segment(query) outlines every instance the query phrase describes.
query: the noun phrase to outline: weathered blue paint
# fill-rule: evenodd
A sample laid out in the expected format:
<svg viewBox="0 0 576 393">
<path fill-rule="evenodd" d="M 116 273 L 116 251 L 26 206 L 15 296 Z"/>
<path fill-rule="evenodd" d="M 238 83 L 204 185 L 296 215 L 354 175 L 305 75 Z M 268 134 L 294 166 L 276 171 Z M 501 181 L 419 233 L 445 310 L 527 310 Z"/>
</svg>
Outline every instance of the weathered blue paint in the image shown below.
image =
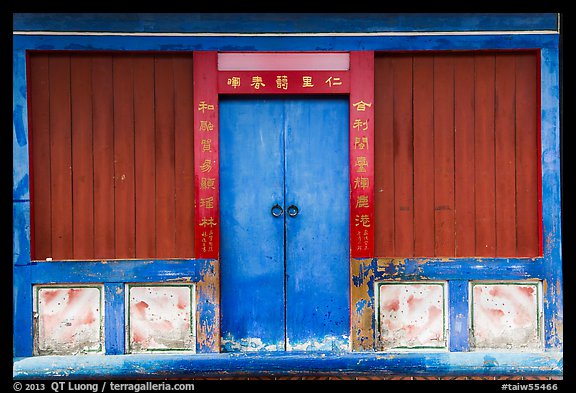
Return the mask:
<svg viewBox="0 0 576 393">
<path fill-rule="evenodd" d="M 234 13 L 175 14 L 171 13 L 159 14 L 136 13 L 120 14 L 99 14 L 23 13 L 14 15 L 13 22 L 14 30 L 31 31 L 68 31 L 117 32 L 184 32 L 253 33 L 296 32 L 300 33 L 313 32 L 377 32 L 446 31 L 447 27 L 452 31 L 472 31 L 515 30 L 522 31 L 543 30 L 558 31 L 557 14 L 552 13 L 542 14 L 517 13 L 495 14 L 476 13 L 472 14 L 413 13 L 409 14 L 359 13 L 346 14 L 330 13 L 319 14 L 315 13 Z"/>
<path fill-rule="evenodd" d="M 553 376 L 562 375 L 563 356 L 557 353 L 522 353 L 506 352 L 496 353 L 474 352 L 450 353 L 403 353 L 399 352 L 381 353 L 326 353 L 271 352 L 267 353 L 250 353 L 186 355 L 150 355 L 146 354 L 115 356 L 49 356 L 15 359 L 13 370 L 13 379 L 82 379 L 101 378 L 105 379 L 124 378 L 168 378 L 275 376 L 367 375 L 452 376 L 504 376 L 508 375 L 537 376 Z"/>
<path fill-rule="evenodd" d="M 279 204 L 285 212 L 284 195 L 284 142 L 282 124 L 284 120 L 283 101 L 276 99 L 234 98 L 222 98 L 219 103 L 220 125 L 220 200 L 221 221 L 220 236 L 222 325 L 223 349 L 227 351 L 244 350 L 283 350 L 285 346 L 284 285 L 284 216 L 274 217 L 271 213 L 272 206 Z"/>
<path fill-rule="evenodd" d="M 505 34 L 501 35 L 457 36 L 445 35 L 423 36 L 394 36 L 390 37 L 366 36 L 339 36 L 335 37 L 317 36 L 302 37 L 298 36 L 272 36 L 256 37 L 234 36 L 151 37 L 131 36 L 13 36 L 13 48 L 17 51 L 22 49 L 95 51 L 100 50 L 136 50 L 179 51 L 209 50 L 230 51 L 330 51 L 373 50 L 377 51 L 440 50 L 521 49 L 553 48 L 558 46 L 558 36 L 554 34 L 543 35 L 535 34 L 524 34 L 520 35 Z"/>
<path fill-rule="evenodd" d="M 26 74 L 26 59 L 24 51 L 15 51 L 13 57 L 13 136 L 12 143 L 13 165 L 13 200 L 26 200 L 30 199 L 29 190 L 28 147 L 28 132 Z"/>
<path fill-rule="evenodd" d="M 347 98 L 286 98 L 277 97 L 260 99 L 241 98 L 222 99 L 220 103 L 221 244 L 222 331 L 226 348 L 231 351 L 238 345 L 244 349 L 319 349 L 346 348 L 349 326 L 348 270 L 349 258 L 348 209 L 348 161 Z M 270 211 L 276 203 L 285 211 L 281 217 L 274 217 Z M 301 211 L 292 218 L 287 213 L 290 205 L 296 205 Z"/>
<path fill-rule="evenodd" d="M 449 324 L 449 347 L 450 351 L 459 352 L 469 351 L 469 329 L 468 325 L 469 317 L 469 282 L 466 280 L 449 280 L 448 287 L 449 308 L 448 312 Z"/>
<path fill-rule="evenodd" d="M 14 266 L 13 285 L 13 354 L 15 356 L 32 356 L 33 352 L 33 301 L 32 286 L 30 283 L 30 266 Z"/>
<path fill-rule="evenodd" d="M 559 80 L 559 53 L 557 49 L 543 49 L 541 53 L 541 153 L 542 163 L 542 203 L 544 268 L 545 274 L 544 299 L 545 344 L 547 350 L 557 350 L 562 348 L 563 338 L 562 252 L 561 215 L 560 131 L 559 112 L 560 89 Z"/>
<path fill-rule="evenodd" d="M 104 299 L 105 303 L 104 322 L 105 329 L 104 330 L 105 336 L 104 340 L 105 350 L 106 355 L 119 355 L 125 353 L 125 326 L 126 322 L 125 315 L 125 283 L 106 283 L 104 286 Z"/>
<path fill-rule="evenodd" d="M 285 100 L 285 207 L 296 205 L 300 212 L 294 217 L 284 215 L 286 228 L 286 331 L 288 349 L 313 350 L 347 350 L 349 346 L 349 328 L 350 324 L 349 307 L 349 216 L 348 97 L 331 96 L 327 97 L 311 97 Z"/>
<path fill-rule="evenodd" d="M 13 230 L 12 234 L 13 238 L 13 265 L 27 265 L 30 260 L 30 201 L 15 201 L 13 204 Z"/>
</svg>

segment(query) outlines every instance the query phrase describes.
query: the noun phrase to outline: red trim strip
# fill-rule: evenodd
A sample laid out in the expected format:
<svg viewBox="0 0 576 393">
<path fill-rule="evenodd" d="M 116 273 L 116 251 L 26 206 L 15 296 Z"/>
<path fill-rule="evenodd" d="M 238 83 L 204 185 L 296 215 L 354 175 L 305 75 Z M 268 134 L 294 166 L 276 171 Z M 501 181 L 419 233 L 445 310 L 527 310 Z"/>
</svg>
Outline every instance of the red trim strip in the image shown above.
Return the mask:
<svg viewBox="0 0 576 393">
<path fill-rule="evenodd" d="M 219 152 L 218 103 L 217 80 L 217 52 L 211 51 L 209 52 L 194 52 L 193 58 L 194 88 L 194 170 L 195 192 L 195 254 L 197 258 L 219 259 Z"/>
</svg>

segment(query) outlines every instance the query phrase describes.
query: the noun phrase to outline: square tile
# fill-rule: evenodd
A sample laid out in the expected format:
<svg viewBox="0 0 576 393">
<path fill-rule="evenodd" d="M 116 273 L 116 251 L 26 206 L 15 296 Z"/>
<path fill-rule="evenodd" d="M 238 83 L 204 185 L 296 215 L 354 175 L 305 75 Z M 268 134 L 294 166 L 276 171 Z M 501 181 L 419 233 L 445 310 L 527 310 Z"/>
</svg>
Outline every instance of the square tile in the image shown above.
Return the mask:
<svg viewBox="0 0 576 393">
<path fill-rule="evenodd" d="M 471 346 L 480 349 L 523 349 L 532 350 L 541 348 L 541 326 L 540 283 L 536 282 L 472 282 L 471 289 Z"/>
<path fill-rule="evenodd" d="M 78 354 L 103 351 L 103 286 L 91 286 L 35 285 L 34 290 L 34 310 L 36 318 L 35 353 L 41 355 L 50 354 L 63 355 Z"/>
<path fill-rule="evenodd" d="M 376 323 L 379 334 L 379 350 L 399 348 L 447 348 L 446 286 L 444 282 L 420 282 L 383 282 L 377 283 L 377 319 Z"/>
<path fill-rule="evenodd" d="M 190 284 L 179 285 L 151 284 L 134 285 L 130 284 L 127 291 L 128 312 L 127 347 L 129 353 L 156 351 L 195 351 L 195 286 Z"/>
</svg>

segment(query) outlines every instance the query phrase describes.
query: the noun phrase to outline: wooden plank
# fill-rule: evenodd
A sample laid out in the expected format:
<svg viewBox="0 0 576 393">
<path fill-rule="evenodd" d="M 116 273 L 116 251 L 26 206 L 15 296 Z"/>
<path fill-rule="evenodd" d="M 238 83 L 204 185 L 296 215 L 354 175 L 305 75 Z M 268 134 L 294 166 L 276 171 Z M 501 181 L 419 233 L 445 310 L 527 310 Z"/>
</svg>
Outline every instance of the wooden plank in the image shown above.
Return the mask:
<svg viewBox="0 0 576 393">
<path fill-rule="evenodd" d="M 50 146 L 50 102 L 49 57 L 44 54 L 30 55 L 30 82 L 29 86 L 30 96 L 30 120 L 31 166 L 30 170 L 31 180 L 31 199 L 32 210 L 31 217 L 32 255 L 32 259 L 44 259 L 51 256 L 52 245 L 51 234 L 51 195 L 50 191 L 51 177 L 50 171 L 51 165 Z"/>
<path fill-rule="evenodd" d="M 374 138 L 375 150 L 375 182 L 374 186 L 375 202 L 375 256 L 395 256 L 394 237 L 394 154 L 393 109 L 394 86 L 392 68 L 393 58 L 384 56 L 375 56 L 375 87 L 374 91 L 375 97 L 375 134 Z M 351 179 L 352 188 L 361 186 L 362 176 L 356 176 Z"/>
<path fill-rule="evenodd" d="M 155 119 L 154 112 L 155 108 L 154 95 L 154 58 L 150 55 L 134 57 L 134 91 L 135 165 L 135 251 L 136 258 L 152 258 L 156 256 L 156 223 L 155 182 L 156 178 L 155 167 Z"/>
<path fill-rule="evenodd" d="M 475 256 L 475 199 L 474 164 L 475 160 L 474 143 L 474 57 L 470 55 L 463 55 L 454 57 L 454 95 L 455 151 L 455 257 Z"/>
<path fill-rule="evenodd" d="M 113 74 L 114 96 L 114 164 L 115 218 L 115 258 L 135 258 L 135 245 L 134 160 L 134 123 L 133 100 L 133 58 L 125 56 L 118 56 L 113 58 L 114 68 Z"/>
<path fill-rule="evenodd" d="M 435 256 L 449 257 L 454 255 L 454 73 L 453 58 L 446 55 L 434 57 L 434 198 L 435 232 Z"/>
<path fill-rule="evenodd" d="M 82 55 L 73 55 L 71 59 L 71 96 L 72 148 L 72 166 L 73 170 L 72 187 L 72 196 L 74 247 L 74 259 L 89 259 L 94 257 L 93 193 L 93 167 L 92 92 L 92 63 L 90 58 Z"/>
<path fill-rule="evenodd" d="M 539 129 L 538 124 L 539 119 L 538 112 L 538 80 L 538 61 L 535 53 L 516 55 L 516 106 L 515 110 L 516 134 L 516 185 L 517 201 L 516 205 L 517 225 L 517 255 L 522 257 L 539 255 L 541 247 L 538 232 L 542 225 L 539 219 L 538 184 L 539 173 L 538 168 L 540 164 L 538 136 Z"/>
<path fill-rule="evenodd" d="M 155 61 L 155 121 L 156 187 L 156 243 L 157 257 L 175 257 L 175 229 L 174 170 L 175 161 L 174 132 L 174 80 L 171 60 L 162 56 L 156 56 Z"/>
<path fill-rule="evenodd" d="M 52 220 L 52 259 L 71 259 L 73 255 L 72 208 L 71 198 L 72 192 L 71 128 L 70 119 L 70 57 L 63 55 L 51 56 L 49 61 L 50 83 L 50 112 L 51 186 Z"/>
<path fill-rule="evenodd" d="M 394 59 L 393 71 L 394 87 L 393 121 L 394 135 L 394 186 L 395 200 L 394 207 L 395 255 L 402 257 L 412 257 L 414 252 L 413 211 L 413 146 L 412 123 L 412 57 L 402 56 Z"/>
<path fill-rule="evenodd" d="M 475 57 L 475 186 L 476 202 L 475 207 L 476 225 L 475 240 L 476 256 L 485 257 L 495 256 L 496 247 L 495 228 L 495 185 L 494 146 L 494 55 L 478 54 Z"/>
<path fill-rule="evenodd" d="M 98 109 L 93 111 L 93 137 L 94 183 L 93 189 L 94 195 L 94 258 L 115 258 L 114 181 L 114 147 L 113 64 L 111 55 L 97 54 L 92 57 L 93 107 Z"/>
<path fill-rule="evenodd" d="M 434 256 L 434 142 L 434 60 L 433 56 L 415 56 L 413 74 L 414 81 L 413 85 L 414 135 L 414 249 L 415 256 L 427 257 Z"/>
<path fill-rule="evenodd" d="M 516 170 L 515 159 L 516 140 L 515 119 L 515 56 L 511 54 L 497 54 L 495 61 L 495 150 L 496 224 L 496 254 L 500 257 L 516 256 L 516 195 L 515 174 Z"/>
<path fill-rule="evenodd" d="M 175 169 L 176 175 L 175 179 L 176 217 L 176 256 L 180 258 L 194 258 L 194 155 L 193 86 L 193 57 L 173 57 L 175 93 L 174 108 L 175 118 Z M 209 168 L 204 167 L 205 173 L 217 173 L 215 162 L 211 161 Z"/>
</svg>

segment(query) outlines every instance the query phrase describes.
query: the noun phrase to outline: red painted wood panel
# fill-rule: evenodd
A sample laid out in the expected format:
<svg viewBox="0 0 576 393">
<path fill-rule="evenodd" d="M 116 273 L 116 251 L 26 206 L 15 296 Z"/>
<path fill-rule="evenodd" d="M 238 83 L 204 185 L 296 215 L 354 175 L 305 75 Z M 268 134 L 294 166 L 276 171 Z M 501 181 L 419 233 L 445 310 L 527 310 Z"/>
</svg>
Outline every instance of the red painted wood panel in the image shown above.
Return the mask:
<svg viewBox="0 0 576 393">
<path fill-rule="evenodd" d="M 155 143 L 156 165 L 156 232 L 161 235 L 156 237 L 157 256 L 161 258 L 168 258 L 174 255 L 175 247 L 175 205 L 174 190 L 175 176 L 174 169 L 175 165 L 174 126 L 174 82 L 171 58 L 157 57 L 155 61 Z"/>
<path fill-rule="evenodd" d="M 189 258 L 194 256 L 193 115 L 193 93 L 192 56 L 147 54 L 40 54 L 30 54 L 30 113 L 32 170 L 31 189 L 33 226 L 34 258 L 72 259 Z"/>
<path fill-rule="evenodd" d="M 49 58 L 45 55 L 30 56 L 29 64 L 30 68 L 34 72 L 30 72 L 29 99 L 34 110 L 30 112 L 30 121 L 31 161 L 30 173 L 31 177 L 31 204 L 32 208 L 31 221 L 32 259 L 44 259 L 52 256 L 51 223 L 51 199 L 50 186 L 51 182 L 50 161 L 51 152 L 50 135 L 50 101 Z"/>
<path fill-rule="evenodd" d="M 93 188 L 94 194 L 94 257 L 100 259 L 115 257 L 115 222 L 114 217 L 115 213 L 114 192 L 114 128 L 113 95 L 113 64 L 111 55 L 99 55 L 92 55 L 92 62 L 93 126 L 93 150 L 94 184 Z"/>
<path fill-rule="evenodd" d="M 496 255 L 503 257 L 511 257 L 516 256 L 516 196 L 515 175 L 516 171 L 515 158 L 515 84 L 515 56 L 510 54 L 499 54 L 495 60 L 495 165 L 497 169 L 495 173 L 496 205 Z"/>
<path fill-rule="evenodd" d="M 173 58 L 175 94 L 174 102 L 175 140 L 175 176 L 176 221 L 175 225 L 176 233 L 176 248 L 175 255 L 190 258 L 194 257 L 194 148 L 193 93 L 193 61 L 191 57 L 177 56 Z M 218 168 L 203 168 L 207 171 L 216 172 Z"/>
<path fill-rule="evenodd" d="M 375 60 L 374 90 L 375 100 L 375 180 L 374 188 L 375 192 L 375 256 L 396 256 L 394 245 L 394 152 L 393 101 L 394 95 L 393 72 L 393 57 L 377 56 Z M 360 180 L 352 179 L 353 187 L 360 186 Z"/>
<path fill-rule="evenodd" d="M 395 255 L 413 256 L 414 251 L 413 200 L 413 141 L 412 118 L 412 57 L 398 57 L 394 62 L 393 68 L 394 98 L 393 111 L 394 145 L 394 179 L 395 205 L 394 212 L 395 244 Z"/>
<path fill-rule="evenodd" d="M 414 255 L 435 255 L 434 239 L 435 229 L 434 204 L 434 133 L 430 131 L 434 130 L 434 58 L 430 56 L 416 56 L 414 60 L 413 77 L 413 96 L 414 167 Z"/>
<path fill-rule="evenodd" d="M 539 117 L 538 113 L 539 81 L 538 59 L 535 53 L 519 54 L 516 58 L 516 114 L 515 118 L 516 126 L 516 177 L 516 191 L 518 197 L 516 207 L 517 225 L 517 250 L 518 256 L 532 256 L 541 254 L 542 241 L 539 237 L 539 230 L 542 224 L 539 214 L 541 207 L 539 201 L 539 171 L 540 159 L 539 150 L 538 125 Z"/>
<path fill-rule="evenodd" d="M 113 58 L 114 92 L 114 152 L 115 230 L 115 257 L 122 259 L 135 257 L 135 200 L 134 177 L 135 172 L 134 151 L 134 120 L 133 59 L 129 57 L 118 56 Z"/>
<path fill-rule="evenodd" d="M 454 120 L 456 133 L 454 137 L 455 149 L 455 164 L 455 184 L 454 188 L 455 194 L 455 256 L 470 256 L 475 255 L 475 199 L 474 164 L 475 160 L 474 141 L 474 58 L 470 56 L 455 56 L 454 61 Z"/>
<path fill-rule="evenodd" d="M 72 139 L 70 119 L 71 114 L 70 109 L 70 57 L 65 55 L 58 55 L 49 58 L 50 88 L 50 102 L 58 103 L 50 106 L 50 139 L 51 157 L 50 166 L 51 170 L 52 238 L 52 259 L 73 259 L 73 229 L 71 196 L 72 192 L 72 166 L 71 145 Z"/>
<path fill-rule="evenodd" d="M 150 56 L 134 57 L 136 64 L 134 68 L 134 115 L 135 137 L 134 143 L 135 175 L 135 241 L 135 257 L 140 258 L 146 258 L 156 255 L 156 170 L 155 165 L 156 161 L 155 148 L 155 107 L 154 92 L 155 68 L 154 59 Z"/>
<path fill-rule="evenodd" d="M 537 256 L 540 251 L 539 189 L 538 112 L 538 58 L 536 53 L 521 52 L 404 54 L 380 54 L 376 56 L 375 89 L 375 150 L 376 212 L 375 255 L 381 257 L 494 257 Z M 413 227 L 414 238 L 409 238 Z M 413 217 L 410 211 L 413 202 Z"/>
<path fill-rule="evenodd" d="M 72 166 L 73 170 L 72 187 L 73 231 L 74 241 L 73 258 L 78 259 L 90 259 L 94 257 L 93 178 L 93 154 L 92 105 L 92 63 L 90 57 L 82 56 L 71 56 L 71 63 L 71 113 L 71 126 L 73 131 L 72 142 Z"/>
<path fill-rule="evenodd" d="M 434 180 L 435 251 L 435 256 L 448 257 L 454 256 L 454 119 L 454 74 L 453 57 L 444 55 L 434 57 Z"/>
<path fill-rule="evenodd" d="M 495 60 L 494 55 L 484 54 L 475 56 L 475 182 L 476 203 L 475 207 L 476 227 L 476 247 L 475 256 L 494 257 L 496 253 L 495 218 L 495 190 L 494 141 L 494 88 Z"/>
</svg>

